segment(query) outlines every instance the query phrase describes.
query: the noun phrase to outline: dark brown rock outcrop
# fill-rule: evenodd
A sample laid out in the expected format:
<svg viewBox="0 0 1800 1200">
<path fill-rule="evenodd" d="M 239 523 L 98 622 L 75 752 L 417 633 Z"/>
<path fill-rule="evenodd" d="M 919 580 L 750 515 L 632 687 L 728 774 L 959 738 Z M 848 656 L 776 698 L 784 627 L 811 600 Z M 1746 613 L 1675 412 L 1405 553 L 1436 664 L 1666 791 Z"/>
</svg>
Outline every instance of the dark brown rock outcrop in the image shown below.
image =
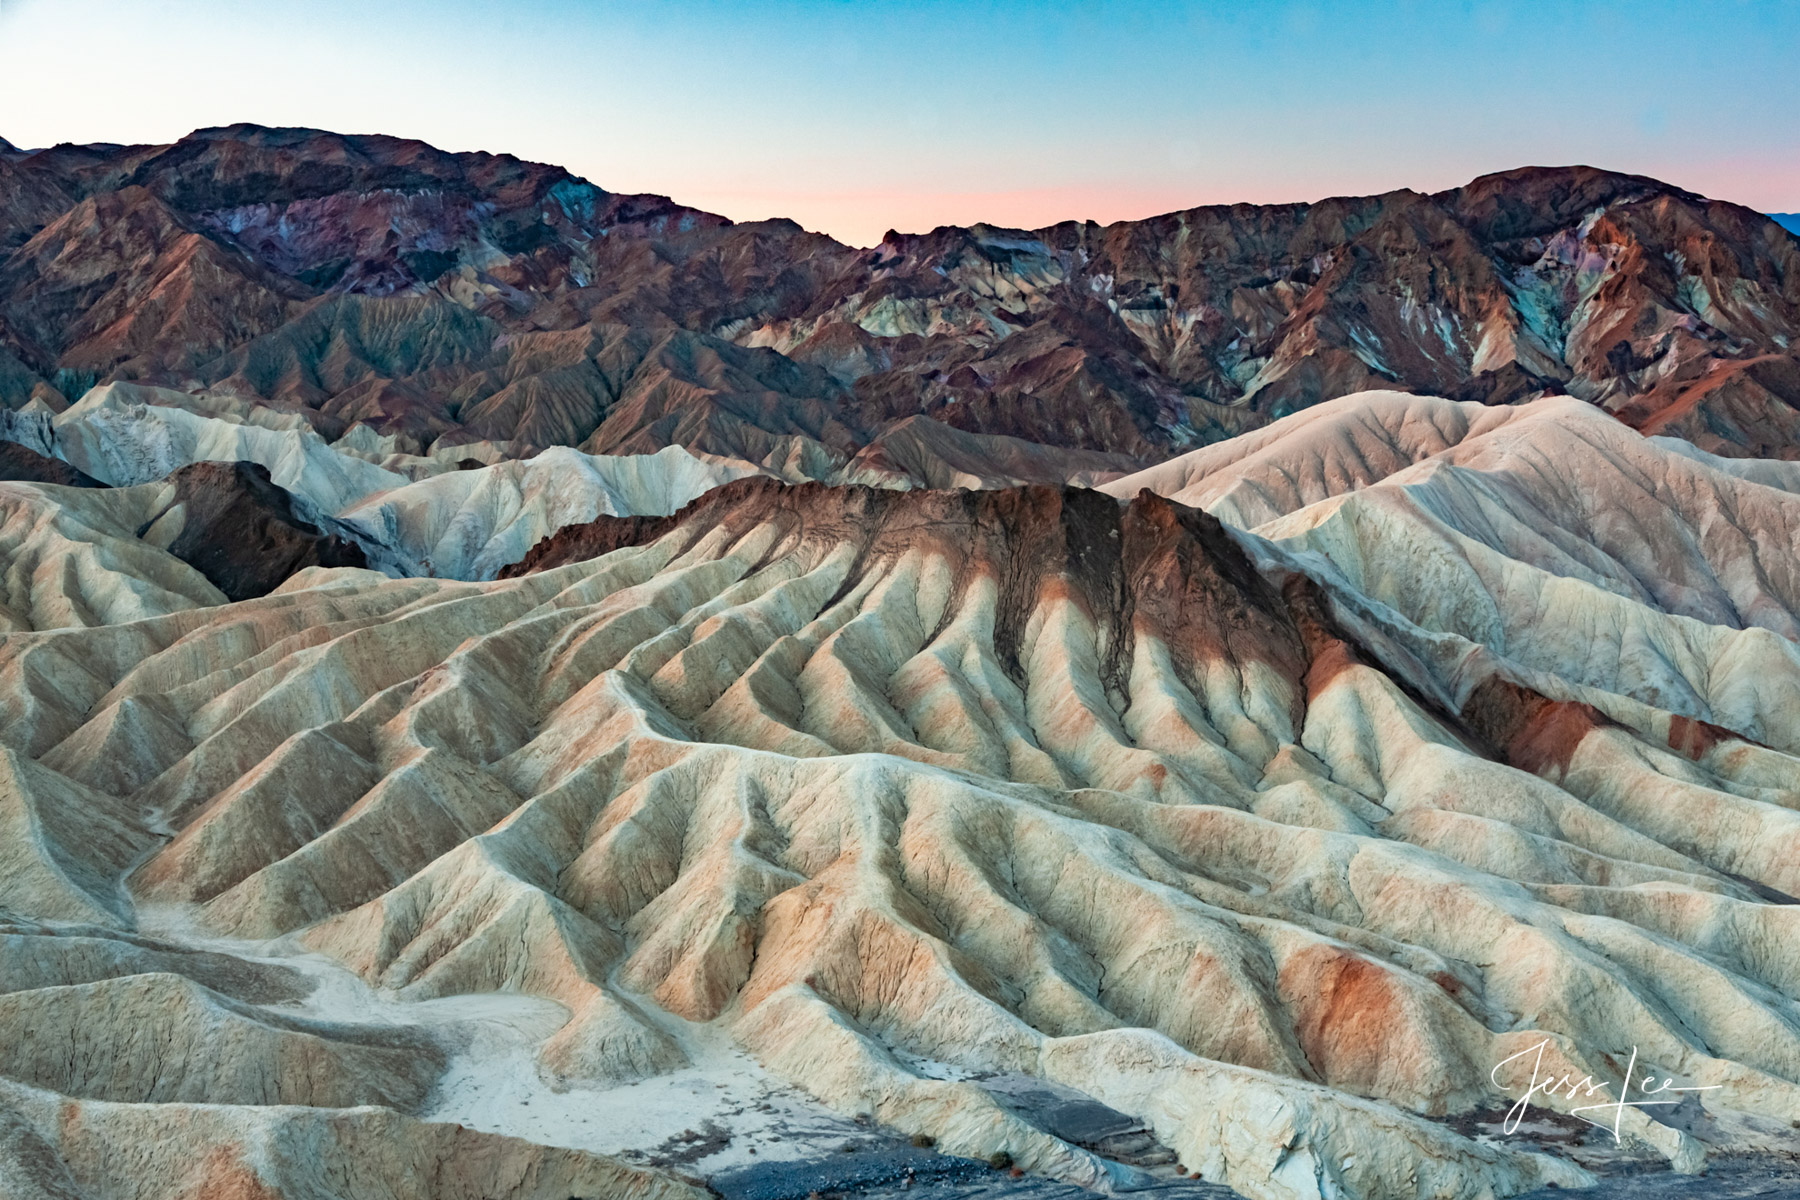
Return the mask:
<svg viewBox="0 0 1800 1200">
<path fill-rule="evenodd" d="M 869 573 L 914 550 L 926 550 L 958 564 L 955 605 L 975 575 L 998 582 L 993 641 L 1000 664 L 1021 678 L 1020 645 L 1029 620 L 1050 593 L 1071 594 L 1102 630 L 1101 683 L 1122 695 L 1134 637 L 1147 633 L 1169 646 L 1178 671 L 1190 675 L 1212 659 L 1256 658 L 1269 662 L 1284 676 L 1298 681 L 1306 672 L 1310 651 L 1281 594 L 1262 577 L 1224 527 L 1212 516 L 1145 491 L 1127 505 L 1096 491 L 1040 485 L 984 491 L 905 491 L 806 484 L 794 486 L 755 476 L 718 487 L 671 517 L 609 517 L 560 529 L 500 575 L 511 579 L 674 535 L 689 545 L 722 529 L 735 538 L 772 523 L 788 530 L 784 544 L 853 545 L 858 557 L 837 595 L 847 594 Z"/>
<path fill-rule="evenodd" d="M 67 463 L 41 454 L 23 445 L 12 442 L 0 442 L 0 480 L 55 484 L 65 486 L 90 488 L 107 486 Z"/>
<path fill-rule="evenodd" d="M 300 570 L 310 567 L 363 567 L 368 564 L 361 548 L 337 533 L 323 533 L 296 513 L 292 496 L 271 481 L 267 469 L 258 464 L 204 462 L 182 468 L 168 477 L 177 487 L 176 504 L 181 507 L 180 530 L 166 546 L 169 551 L 194 567 L 233 601 L 263 596 Z M 157 520 L 171 520 L 173 510 Z"/>
</svg>

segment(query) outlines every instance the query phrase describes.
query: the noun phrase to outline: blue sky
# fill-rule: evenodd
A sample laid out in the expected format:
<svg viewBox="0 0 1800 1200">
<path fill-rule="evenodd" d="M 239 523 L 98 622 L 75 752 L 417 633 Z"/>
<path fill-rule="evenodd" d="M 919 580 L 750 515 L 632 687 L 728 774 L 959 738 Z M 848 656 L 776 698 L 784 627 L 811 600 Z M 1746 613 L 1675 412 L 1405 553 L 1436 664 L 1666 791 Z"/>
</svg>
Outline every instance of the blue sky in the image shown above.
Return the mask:
<svg viewBox="0 0 1800 1200">
<path fill-rule="evenodd" d="M 612 190 L 657 192 L 740 219 L 782 215 L 864 245 L 886 230 L 978 221 L 1035 225 L 1063 218 L 1122 219 L 1205 202 L 1297 200 L 1402 187 L 1436 189 L 1512 165 L 1581 162 L 1639 172 L 1767 210 L 1800 211 L 1800 3 L 1748 0 L 1595 2 L 1189 3 L 884 3 L 547 0 L 477 3 L 472 0 L 0 0 L 0 135 L 22 146 L 65 141 L 169 141 L 198 126 L 245 120 L 417 136 L 447 148 L 503 150 L 565 165 Z"/>
</svg>

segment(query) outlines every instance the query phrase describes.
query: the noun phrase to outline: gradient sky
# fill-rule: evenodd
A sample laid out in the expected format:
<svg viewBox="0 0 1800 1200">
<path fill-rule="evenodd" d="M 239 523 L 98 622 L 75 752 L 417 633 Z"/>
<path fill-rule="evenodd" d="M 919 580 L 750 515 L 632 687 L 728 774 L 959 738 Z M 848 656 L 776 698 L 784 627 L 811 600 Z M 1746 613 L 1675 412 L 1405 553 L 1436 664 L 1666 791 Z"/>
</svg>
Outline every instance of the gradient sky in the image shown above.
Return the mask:
<svg viewBox="0 0 1800 1200">
<path fill-rule="evenodd" d="M 742 220 L 783 215 L 856 244 L 872 245 L 889 226 L 913 232 L 953 221 L 1035 226 L 1066 218 L 1125 219 L 1203 203 L 1299 200 L 1408 187 L 1431 191 L 1514 165 L 1582 162 L 1646 174 L 1767 211 L 1800 211 L 1800 4 L 1790 0 L 1376 2 L 1160 3 L 886 3 L 551 0 L 0 0 L 0 135 L 23 147 L 64 141 L 167 142 L 196 127 L 244 120 L 419 137 L 448 149 L 488 149 L 561 164 L 613 191 L 653 191 Z"/>
</svg>

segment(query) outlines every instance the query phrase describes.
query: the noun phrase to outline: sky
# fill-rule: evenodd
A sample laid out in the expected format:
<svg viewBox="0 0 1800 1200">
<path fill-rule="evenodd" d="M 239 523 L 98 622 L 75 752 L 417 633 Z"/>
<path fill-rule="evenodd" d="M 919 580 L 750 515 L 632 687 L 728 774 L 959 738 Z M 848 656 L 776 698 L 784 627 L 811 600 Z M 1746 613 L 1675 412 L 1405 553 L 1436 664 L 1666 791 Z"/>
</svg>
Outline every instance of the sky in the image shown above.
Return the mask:
<svg viewBox="0 0 1800 1200">
<path fill-rule="evenodd" d="M 873 245 L 889 227 L 913 233 L 951 222 L 1035 227 L 1064 219 L 1122 220 L 1208 203 L 1291 201 L 1399 189 L 1438 190 L 1511 166 L 1583 163 L 1649 175 L 1766 211 L 1800 211 L 1800 3 L 1795 0 L 1575 1 L 1470 0 L 1070 3 L 643 0 L 0 0 L 0 136 L 24 148 L 63 142 L 169 142 L 195 128 L 244 121 L 413 136 L 451 150 L 495 150 L 562 165 L 613 192 L 654 192 L 740 220 L 785 216 L 856 245 Z"/>
</svg>

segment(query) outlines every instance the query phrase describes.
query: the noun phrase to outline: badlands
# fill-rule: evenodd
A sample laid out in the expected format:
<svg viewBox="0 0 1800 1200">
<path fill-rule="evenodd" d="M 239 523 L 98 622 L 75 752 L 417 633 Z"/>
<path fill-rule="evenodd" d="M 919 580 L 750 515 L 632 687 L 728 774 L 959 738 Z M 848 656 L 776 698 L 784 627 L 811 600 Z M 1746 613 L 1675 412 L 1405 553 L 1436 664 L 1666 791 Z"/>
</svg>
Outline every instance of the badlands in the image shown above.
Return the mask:
<svg viewBox="0 0 1800 1200">
<path fill-rule="evenodd" d="M 1192 1200 L 1492 1200 L 1594 1187 L 1589 1196 L 1776 1195 L 1800 1173 L 1800 239 L 1764 215 L 1649 179 L 1584 168 L 1520 168 L 1445 191 L 1193 209 L 1133 222 L 938 229 L 853 248 L 781 220 L 737 224 L 659 196 L 612 193 L 557 167 L 390 138 L 234 124 L 161 145 L 0 146 L 0 1200 L 564 1200 L 569 1197 L 1083 1197 L 1144 1191 Z"/>
<path fill-rule="evenodd" d="M 1384 390 L 1348 395 L 1111 482 L 947 490 L 786 481 L 765 468 L 666 450 L 642 460 L 560 451 L 487 465 L 334 445 L 272 413 L 111 386 L 54 415 L 15 413 L 0 500 L 0 1195 L 38 1198 L 806 1196 L 811 1160 L 901 1164 L 859 1179 L 973 1195 L 964 1168 L 1026 1196 L 1159 1189 L 1275 1200 L 1504 1197 L 1649 1168 L 1684 1176 L 1794 1151 L 1800 1102 L 1800 464 L 1716 456 L 1563 395 L 1501 407 Z M 1617 1081 L 1633 1062 L 1686 1098 L 1583 1125 L 1568 1094 L 1536 1094 L 1523 1127 L 1502 1131 L 1527 1056 L 1545 1073 Z"/>
</svg>

